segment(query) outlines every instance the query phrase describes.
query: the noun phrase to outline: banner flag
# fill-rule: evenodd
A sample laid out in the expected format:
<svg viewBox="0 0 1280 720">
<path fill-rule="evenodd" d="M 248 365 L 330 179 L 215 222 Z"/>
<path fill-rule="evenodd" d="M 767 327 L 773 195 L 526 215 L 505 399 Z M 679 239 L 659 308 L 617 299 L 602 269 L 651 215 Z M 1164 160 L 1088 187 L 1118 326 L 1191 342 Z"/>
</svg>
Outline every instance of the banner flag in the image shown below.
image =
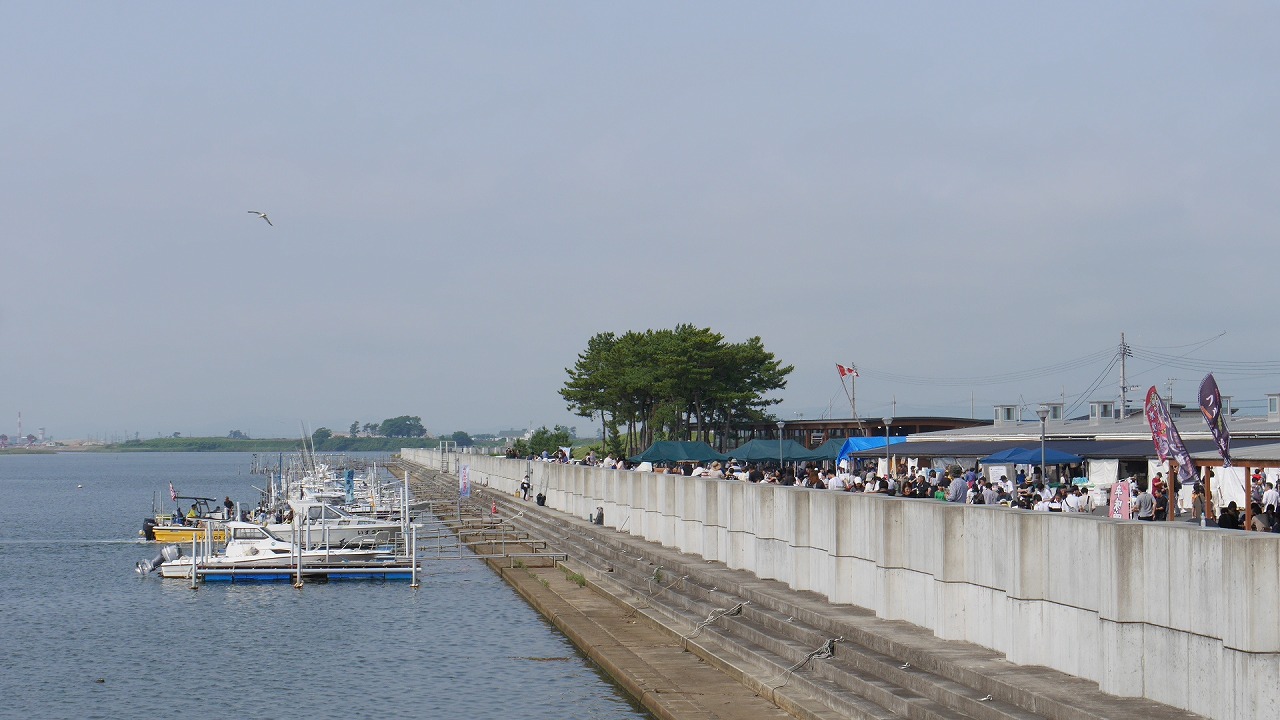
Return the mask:
<svg viewBox="0 0 1280 720">
<path fill-rule="evenodd" d="M 1112 486 L 1110 507 L 1108 511 L 1108 517 L 1122 519 L 1130 519 L 1131 510 L 1130 505 L 1130 487 L 1127 478 L 1119 478 Z"/>
<path fill-rule="evenodd" d="M 844 366 L 838 363 L 836 364 L 838 375 L 841 379 L 847 376 L 851 375 L 856 378 L 859 374 L 855 366 Z"/>
<path fill-rule="evenodd" d="M 1178 478 L 1185 483 L 1193 483 L 1197 480 L 1194 465 L 1172 420 L 1167 406 L 1155 386 L 1151 386 L 1147 394 L 1144 409 L 1148 424 L 1151 429 L 1156 451 L 1161 461 L 1166 461 L 1171 455 L 1178 463 Z"/>
<path fill-rule="evenodd" d="M 459 489 L 461 498 L 469 498 L 471 494 L 469 475 L 469 465 L 461 465 L 459 469 Z"/>
<path fill-rule="evenodd" d="M 1222 411 L 1222 403 L 1220 391 L 1212 374 L 1208 373 L 1204 378 L 1199 388 L 1200 409 L 1215 441 L 1218 451 L 1224 462 L 1224 467 L 1231 467 L 1230 456 L 1230 437 Z"/>
<path fill-rule="evenodd" d="M 173 485 L 172 480 L 169 483 L 169 489 L 171 500 L 176 502 L 178 495 L 177 497 L 176 491 Z"/>
</svg>

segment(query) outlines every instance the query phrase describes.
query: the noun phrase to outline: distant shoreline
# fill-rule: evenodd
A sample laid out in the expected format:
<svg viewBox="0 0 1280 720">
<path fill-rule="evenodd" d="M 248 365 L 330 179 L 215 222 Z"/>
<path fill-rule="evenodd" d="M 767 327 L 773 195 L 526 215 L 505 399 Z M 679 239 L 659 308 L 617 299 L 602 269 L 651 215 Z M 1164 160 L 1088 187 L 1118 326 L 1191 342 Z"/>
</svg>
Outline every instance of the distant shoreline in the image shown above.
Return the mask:
<svg viewBox="0 0 1280 720">
<path fill-rule="evenodd" d="M 210 452 L 289 453 L 303 451 L 304 445 L 300 439 L 165 438 L 152 439 L 109 444 L 78 443 L 53 446 L 11 447 L 0 449 L 0 456 L 8 454 L 54 454 L 62 452 L 88 452 L 111 453 L 136 452 Z M 438 440 L 418 438 L 363 438 L 333 437 L 314 447 L 316 452 L 397 452 L 402 448 L 433 448 L 438 446 Z M 309 441 L 304 449 L 312 449 Z"/>
</svg>

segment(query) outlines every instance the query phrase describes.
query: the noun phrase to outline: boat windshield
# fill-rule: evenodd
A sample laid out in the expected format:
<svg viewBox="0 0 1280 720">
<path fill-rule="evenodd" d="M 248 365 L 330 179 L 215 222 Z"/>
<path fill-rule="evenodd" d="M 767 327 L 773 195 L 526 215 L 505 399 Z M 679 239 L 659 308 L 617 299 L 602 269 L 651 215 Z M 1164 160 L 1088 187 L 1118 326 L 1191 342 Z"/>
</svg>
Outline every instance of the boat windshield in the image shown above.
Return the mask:
<svg viewBox="0 0 1280 720">
<path fill-rule="evenodd" d="M 315 505 L 307 508 L 306 518 L 308 521 L 337 520 L 347 518 L 347 514 L 329 505 Z"/>
<path fill-rule="evenodd" d="M 235 527 L 231 529 L 232 535 L 231 540 L 254 541 L 266 539 L 271 536 L 265 529 L 258 527 Z"/>
</svg>

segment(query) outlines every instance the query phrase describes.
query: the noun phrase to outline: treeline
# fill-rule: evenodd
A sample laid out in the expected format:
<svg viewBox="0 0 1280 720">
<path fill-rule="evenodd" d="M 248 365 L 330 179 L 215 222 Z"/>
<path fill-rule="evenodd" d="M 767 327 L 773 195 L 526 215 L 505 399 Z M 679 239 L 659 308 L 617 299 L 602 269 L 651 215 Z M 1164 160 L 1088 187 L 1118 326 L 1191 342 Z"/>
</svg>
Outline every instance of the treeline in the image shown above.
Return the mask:
<svg viewBox="0 0 1280 720">
<path fill-rule="evenodd" d="M 304 448 L 300 439 L 238 439 L 216 438 L 159 438 L 143 440 L 131 440 L 126 442 L 102 447 L 102 451 L 221 452 L 297 452 Z M 395 452 L 402 448 L 433 448 L 438 446 L 438 440 L 421 438 L 365 438 L 331 437 L 315 444 L 315 450 L 329 452 Z"/>
<path fill-rule="evenodd" d="M 582 417 L 598 418 L 610 452 L 631 454 L 651 444 L 655 439 L 696 439 L 723 445 L 733 423 L 769 419 L 765 409 L 781 400 L 765 398 L 768 392 L 785 388 L 786 378 L 795 367 L 781 364 L 756 336 L 741 343 L 730 343 L 712 329 L 683 324 L 672 330 L 630 331 L 620 336 L 608 331 L 592 337 L 573 368 L 566 368 L 569 378 L 559 393 L 567 401 L 569 410 Z"/>
</svg>

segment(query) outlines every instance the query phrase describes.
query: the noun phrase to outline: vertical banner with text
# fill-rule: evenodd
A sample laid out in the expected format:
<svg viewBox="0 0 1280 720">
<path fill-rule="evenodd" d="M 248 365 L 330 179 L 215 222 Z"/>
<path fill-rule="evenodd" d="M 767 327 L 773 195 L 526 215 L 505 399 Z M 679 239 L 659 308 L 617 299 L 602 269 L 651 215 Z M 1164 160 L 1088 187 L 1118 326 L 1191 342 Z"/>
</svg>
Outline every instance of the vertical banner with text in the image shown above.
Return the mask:
<svg viewBox="0 0 1280 720">
<path fill-rule="evenodd" d="M 1167 406 L 1155 386 L 1151 386 L 1147 394 L 1144 411 L 1151 431 L 1156 451 L 1162 462 L 1172 456 L 1178 463 L 1178 478 L 1185 483 L 1194 483 L 1196 478 L 1194 465 L 1172 420 Z"/>
<path fill-rule="evenodd" d="M 459 471 L 459 492 L 461 498 L 470 498 L 471 492 L 469 473 L 469 465 L 461 465 Z"/>
<path fill-rule="evenodd" d="M 1201 412 L 1210 430 L 1225 467 L 1231 467 L 1230 456 L 1230 436 L 1226 426 L 1226 421 L 1222 414 L 1222 403 L 1220 391 L 1212 374 L 1208 373 L 1200 384 L 1199 399 Z"/>
</svg>

